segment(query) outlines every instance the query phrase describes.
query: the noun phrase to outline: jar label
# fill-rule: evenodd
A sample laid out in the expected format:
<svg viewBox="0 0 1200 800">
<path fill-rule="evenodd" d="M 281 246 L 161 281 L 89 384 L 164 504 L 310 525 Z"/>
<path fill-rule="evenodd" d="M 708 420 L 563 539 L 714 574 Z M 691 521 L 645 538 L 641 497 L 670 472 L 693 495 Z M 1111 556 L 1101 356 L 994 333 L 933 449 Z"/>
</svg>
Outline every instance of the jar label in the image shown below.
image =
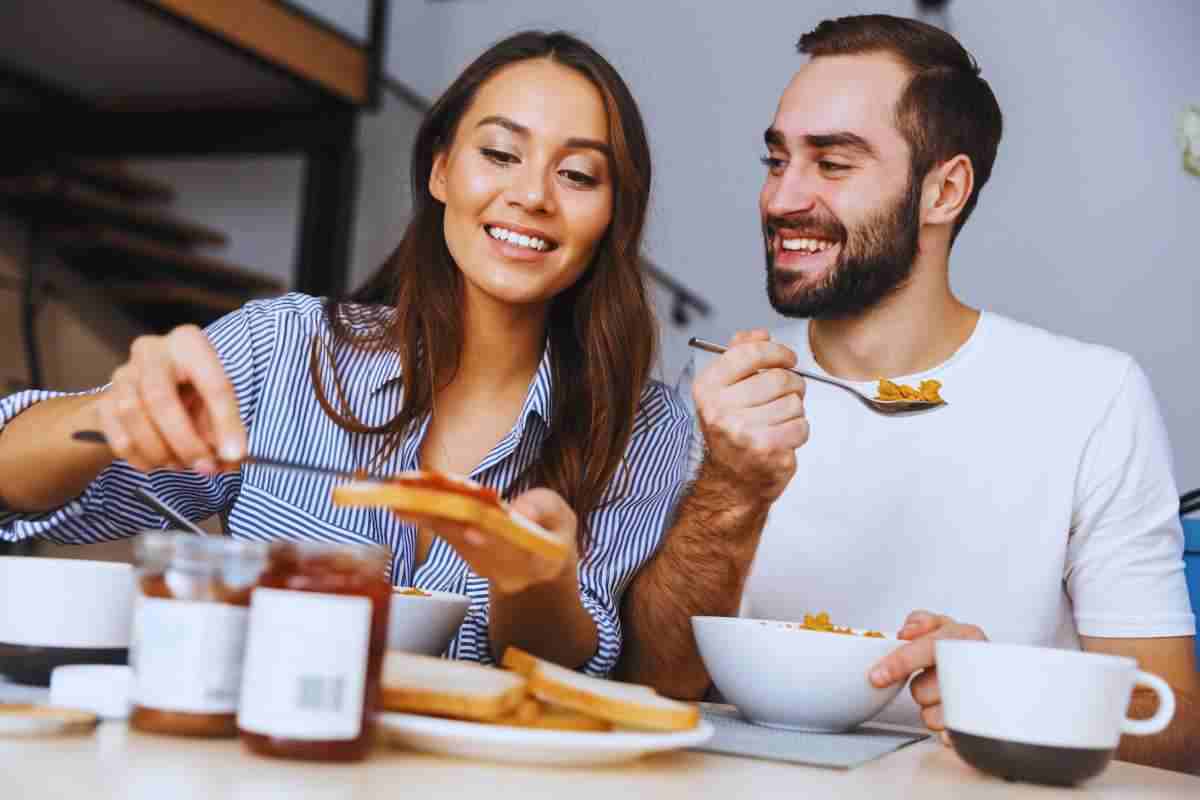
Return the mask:
<svg viewBox="0 0 1200 800">
<path fill-rule="evenodd" d="M 208 714 L 232 714 L 237 709 L 246 637 L 247 612 L 245 608 L 217 602 L 195 602 L 138 596 L 135 609 L 130 659 L 134 674 L 133 702 L 143 707 L 166 711 Z"/>
<path fill-rule="evenodd" d="M 355 740 L 361 732 L 372 610 L 370 598 L 259 587 L 252 592 L 245 664 L 238 715 L 238 728 L 261 735 L 300 740 Z"/>
</svg>

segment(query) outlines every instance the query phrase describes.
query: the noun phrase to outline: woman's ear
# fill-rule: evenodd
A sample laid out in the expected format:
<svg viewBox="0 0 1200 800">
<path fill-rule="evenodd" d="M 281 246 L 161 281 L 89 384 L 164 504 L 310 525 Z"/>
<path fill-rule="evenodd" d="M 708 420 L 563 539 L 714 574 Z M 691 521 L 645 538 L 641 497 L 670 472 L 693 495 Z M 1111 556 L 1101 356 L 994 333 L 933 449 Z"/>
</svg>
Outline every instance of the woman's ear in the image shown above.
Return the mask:
<svg viewBox="0 0 1200 800">
<path fill-rule="evenodd" d="M 447 181 L 446 168 L 446 149 L 439 149 L 435 154 L 429 179 L 428 187 L 432 196 L 445 205 L 447 193 L 446 186 Z"/>
<path fill-rule="evenodd" d="M 973 167 L 969 157 L 961 153 L 931 171 L 925 183 L 922 194 L 922 221 L 928 224 L 951 224 L 958 218 L 971 195 L 974 181 Z"/>
</svg>

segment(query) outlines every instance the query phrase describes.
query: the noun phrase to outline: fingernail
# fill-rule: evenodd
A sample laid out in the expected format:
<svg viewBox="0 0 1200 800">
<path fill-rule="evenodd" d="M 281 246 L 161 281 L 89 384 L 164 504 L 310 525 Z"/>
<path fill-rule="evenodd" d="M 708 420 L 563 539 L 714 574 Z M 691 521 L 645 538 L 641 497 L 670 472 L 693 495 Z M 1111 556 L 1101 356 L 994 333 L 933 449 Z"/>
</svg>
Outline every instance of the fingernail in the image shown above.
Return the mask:
<svg viewBox="0 0 1200 800">
<path fill-rule="evenodd" d="M 220 457 L 227 462 L 236 462 L 241 460 L 243 455 L 240 442 L 234 439 L 224 441 L 220 450 Z"/>
<path fill-rule="evenodd" d="M 887 685 L 889 677 L 886 668 L 878 667 L 871 671 L 869 676 L 871 681 L 877 685 Z"/>
<path fill-rule="evenodd" d="M 205 458 L 201 458 L 195 461 L 192 468 L 196 472 L 204 474 L 210 474 L 216 471 L 215 463 L 211 459 Z"/>
</svg>

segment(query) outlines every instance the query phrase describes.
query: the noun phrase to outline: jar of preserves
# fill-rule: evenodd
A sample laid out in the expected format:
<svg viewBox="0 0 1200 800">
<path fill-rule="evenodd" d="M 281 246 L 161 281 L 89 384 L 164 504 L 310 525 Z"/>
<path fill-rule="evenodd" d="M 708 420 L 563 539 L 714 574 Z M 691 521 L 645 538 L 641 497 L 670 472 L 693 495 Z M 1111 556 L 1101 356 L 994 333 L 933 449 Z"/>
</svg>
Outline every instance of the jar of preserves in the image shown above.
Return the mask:
<svg viewBox="0 0 1200 800">
<path fill-rule="evenodd" d="M 352 761 L 364 758 L 371 747 L 374 713 L 377 708 L 382 660 L 386 646 L 391 587 L 388 579 L 390 552 L 384 547 L 284 542 L 271 544 L 267 565 L 251 597 L 245 662 L 237 724 L 244 742 L 252 752 L 279 757 L 326 761 Z"/>
<path fill-rule="evenodd" d="M 178 532 L 152 532 L 141 535 L 135 545 L 137 579 L 130 659 L 133 673 L 130 726 L 146 732 L 191 736 L 236 736 L 236 719 L 251 591 L 267 562 L 266 544 Z"/>
</svg>

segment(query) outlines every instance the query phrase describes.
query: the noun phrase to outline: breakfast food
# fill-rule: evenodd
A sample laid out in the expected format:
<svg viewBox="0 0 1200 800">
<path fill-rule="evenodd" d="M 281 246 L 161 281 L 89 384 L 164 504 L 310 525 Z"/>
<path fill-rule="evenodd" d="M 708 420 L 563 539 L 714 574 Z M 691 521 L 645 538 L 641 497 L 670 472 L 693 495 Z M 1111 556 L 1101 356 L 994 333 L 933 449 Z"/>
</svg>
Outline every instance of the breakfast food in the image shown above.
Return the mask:
<svg viewBox="0 0 1200 800">
<path fill-rule="evenodd" d="M 466 525 L 504 539 L 519 547 L 548 560 L 559 563 L 564 561 L 569 551 L 568 543 L 515 511 L 492 489 L 469 479 L 430 471 L 413 471 L 399 474 L 387 481 L 363 480 L 335 486 L 332 495 L 334 504 L 345 506 L 388 507 L 399 515 L 417 522 L 433 519 Z"/>
<path fill-rule="evenodd" d="M 876 399 L 886 401 L 914 400 L 932 403 L 945 403 L 939 392 L 942 385 L 938 380 L 924 380 L 920 382 L 919 387 L 914 388 L 905 384 L 898 384 L 886 379 L 879 379 Z"/>
<path fill-rule="evenodd" d="M 396 587 L 392 590 L 395 595 L 404 596 L 428 597 L 432 596 L 432 594 L 416 588 L 410 587 Z"/>
<path fill-rule="evenodd" d="M 514 656 L 508 655 L 515 648 L 509 648 L 504 658 L 505 664 L 514 663 L 527 672 L 528 692 L 538 699 L 556 706 L 610 722 L 624 727 L 657 731 L 676 731 L 694 729 L 699 721 L 699 712 L 696 706 L 662 697 L 648 687 L 590 677 L 520 652 Z"/>
<path fill-rule="evenodd" d="M 381 707 L 387 710 L 447 717 L 476 721 L 497 721 L 516 712 L 526 698 L 525 679 L 519 675 L 472 662 L 457 661 L 390 650 L 385 656 L 381 685 Z"/>
<path fill-rule="evenodd" d="M 843 626 L 839 626 L 832 624 L 827 612 L 822 612 L 816 615 L 805 614 L 803 623 L 797 625 L 798 629 L 819 631 L 850 635 L 857 635 L 853 629 Z M 866 638 L 885 638 L 881 632 L 875 631 L 867 631 L 860 635 Z"/>
<path fill-rule="evenodd" d="M 657 731 L 689 730 L 699 725 L 698 707 L 661 697 L 650 687 L 589 677 L 539 659 L 512 646 L 506 650 L 503 662 L 506 669 L 391 650 L 385 658 L 381 688 L 381 706 L 386 710 L 451 718 L 472 722 L 548 730 L 583 732 L 609 732 L 618 727 Z"/>
</svg>

